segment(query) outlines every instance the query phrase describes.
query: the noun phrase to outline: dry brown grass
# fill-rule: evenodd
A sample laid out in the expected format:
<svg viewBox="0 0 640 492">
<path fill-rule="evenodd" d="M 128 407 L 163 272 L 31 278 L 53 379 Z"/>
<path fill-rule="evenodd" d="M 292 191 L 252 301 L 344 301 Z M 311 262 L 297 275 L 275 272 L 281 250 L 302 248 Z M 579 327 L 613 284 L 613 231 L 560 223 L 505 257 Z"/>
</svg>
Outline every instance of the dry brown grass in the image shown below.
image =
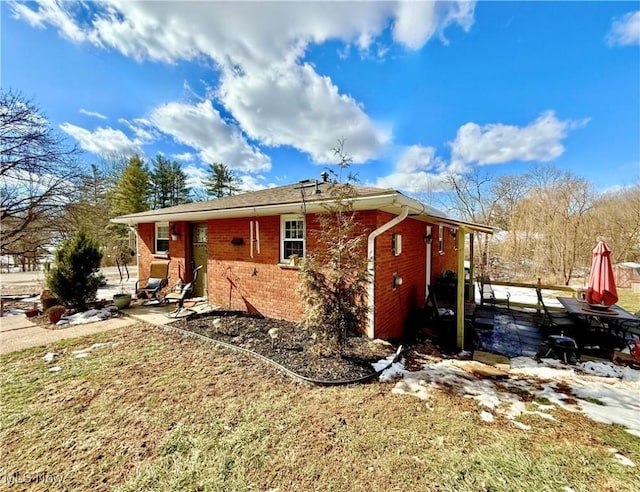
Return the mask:
<svg viewBox="0 0 640 492">
<path fill-rule="evenodd" d="M 321 388 L 298 384 L 258 361 L 177 334 L 140 326 L 49 346 L 62 355 L 53 363 L 63 369 L 58 373 L 49 373 L 42 348 L 2 356 L 0 441 L 2 466 L 0 488 L 39 490 L 233 490 L 332 490 L 336 491 L 411 490 L 562 490 L 565 485 L 577 490 L 636 490 L 637 470 L 619 465 L 606 449 L 613 446 L 640 464 L 640 441 L 618 427 L 597 424 L 577 414 L 556 411 L 557 423 L 531 416 L 524 419 L 534 430 L 521 431 L 502 419 L 488 425 L 480 421 L 476 402 L 444 392 L 428 404 L 412 397 L 391 395 L 391 386 L 377 383 L 351 387 Z M 73 358 L 71 351 L 98 342 L 111 342 L 83 359 Z M 45 472 L 50 479 L 17 485 L 11 477 L 33 477 Z M 53 485 L 51 476 L 62 481 Z"/>
</svg>

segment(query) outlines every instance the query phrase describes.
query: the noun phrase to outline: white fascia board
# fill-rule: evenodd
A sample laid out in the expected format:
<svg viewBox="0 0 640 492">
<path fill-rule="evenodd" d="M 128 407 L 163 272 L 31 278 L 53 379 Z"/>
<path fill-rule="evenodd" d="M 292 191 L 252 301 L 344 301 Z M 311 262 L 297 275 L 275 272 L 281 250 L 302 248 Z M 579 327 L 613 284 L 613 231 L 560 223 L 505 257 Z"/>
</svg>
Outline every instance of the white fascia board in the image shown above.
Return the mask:
<svg viewBox="0 0 640 492">
<path fill-rule="evenodd" d="M 246 207 L 178 213 L 154 214 L 146 216 L 123 216 L 111 219 L 111 222 L 132 225 L 140 223 L 169 222 L 185 221 L 190 222 L 206 221 L 212 219 L 235 218 L 292 214 L 313 213 L 318 213 L 325 210 L 324 206 L 331 204 L 335 200 L 323 200 L 308 202 L 304 208 L 302 202 L 251 207 Z M 409 209 L 409 216 L 418 220 L 430 223 L 456 227 L 461 226 L 471 230 L 493 234 L 494 228 L 483 225 L 464 222 L 435 214 L 437 210 L 400 193 L 388 194 L 370 196 L 357 198 L 353 205 L 354 210 L 382 210 L 397 215 L 401 214 L 402 206 L 406 205 Z"/>
<path fill-rule="evenodd" d="M 309 202 L 303 207 L 302 202 L 252 207 L 245 207 L 177 213 L 161 213 L 139 216 L 123 216 L 111 219 L 111 223 L 130 224 L 164 222 L 193 221 L 203 221 L 211 219 L 234 218 L 261 216 L 271 216 L 285 214 L 301 214 L 305 212 L 310 213 L 317 213 L 325 210 L 324 206 L 333 203 L 334 199 Z M 392 205 L 399 195 L 382 195 L 358 198 L 354 204 L 354 210 L 364 210 L 377 209 Z"/>
</svg>

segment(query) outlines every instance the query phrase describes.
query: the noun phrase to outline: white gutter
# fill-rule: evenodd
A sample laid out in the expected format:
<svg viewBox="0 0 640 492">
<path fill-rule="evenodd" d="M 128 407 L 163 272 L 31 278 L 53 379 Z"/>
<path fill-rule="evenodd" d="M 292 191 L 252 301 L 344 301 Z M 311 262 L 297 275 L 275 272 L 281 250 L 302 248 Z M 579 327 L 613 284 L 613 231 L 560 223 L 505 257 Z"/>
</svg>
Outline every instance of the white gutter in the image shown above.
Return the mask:
<svg viewBox="0 0 640 492">
<path fill-rule="evenodd" d="M 429 238 L 426 243 L 426 255 L 425 262 L 426 260 L 425 277 L 425 300 L 430 292 L 431 273 L 432 265 L 432 226 L 426 226 L 426 236 Z"/>
<path fill-rule="evenodd" d="M 369 283 L 367 290 L 368 300 L 368 315 L 367 334 L 370 338 L 374 338 L 375 334 L 374 324 L 375 314 L 374 308 L 375 280 L 375 239 L 380 235 L 392 228 L 407 218 L 410 208 L 406 205 L 402 205 L 401 213 L 399 215 L 370 233 L 368 237 L 367 252 Z"/>
<path fill-rule="evenodd" d="M 113 223 L 130 224 L 164 222 L 193 221 L 193 222 L 225 218 L 255 217 L 257 209 L 261 215 L 276 215 L 292 213 L 301 213 L 302 202 L 293 202 L 284 204 L 263 205 L 209 210 L 201 210 L 174 212 L 161 211 L 117 217 L 109 221 Z M 441 216 L 439 211 L 405 195 L 385 193 L 386 194 L 358 197 L 353 204 L 353 210 L 381 210 L 391 213 L 397 213 L 398 207 L 407 206 L 410 210 L 411 217 L 424 222 L 442 224 L 448 227 L 464 226 L 469 230 L 493 234 L 494 230 L 491 226 L 470 223 Z M 316 213 L 326 211 L 325 205 L 335 203 L 334 199 L 327 199 L 310 201 L 306 203 L 307 213 Z"/>
</svg>

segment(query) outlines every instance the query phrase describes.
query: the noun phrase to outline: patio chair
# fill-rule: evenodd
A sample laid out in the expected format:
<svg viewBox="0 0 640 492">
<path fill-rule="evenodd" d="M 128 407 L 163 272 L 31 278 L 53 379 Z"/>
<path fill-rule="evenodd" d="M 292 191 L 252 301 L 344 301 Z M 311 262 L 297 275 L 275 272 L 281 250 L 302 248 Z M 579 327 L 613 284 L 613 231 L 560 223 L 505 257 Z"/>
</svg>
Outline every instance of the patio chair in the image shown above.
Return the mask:
<svg viewBox="0 0 640 492">
<path fill-rule="evenodd" d="M 429 327 L 435 329 L 435 334 L 441 343 L 447 346 L 453 346 L 455 343 L 456 313 L 451 309 L 438 306 L 434 289 L 430 288 L 423 310 L 424 316 L 423 320 Z"/>
<path fill-rule="evenodd" d="M 136 297 L 142 300 L 142 304 L 152 301 L 162 302 L 161 291 L 168 285 L 169 266 L 170 260 L 163 260 L 161 261 L 152 261 L 150 265 L 150 273 L 149 277 L 145 279 L 141 279 L 136 282 Z"/>
<path fill-rule="evenodd" d="M 567 327 L 575 327 L 576 323 L 567 312 L 551 312 L 545 304 L 541 289 L 536 288 L 536 292 L 539 303 L 543 309 L 544 316 L 543 325 L 559 328 L 561 329 Z"/>
<path fill-rule="evenodd" d="M 169 292 L 163 299 L 165 303 L 176 302 L 176 309 L 167 314 L 168 317 L 175 318 L 187 311 L 196 312 L 192 309 L 184 307 L 184 301 L 192 297 L 194 288 L 199 272 L 202 268 L 202 264 L 193 270 L 191 281 L 182 286 L 179 292 Z"/>
<path fill-rule="evenodd" d="M 495 293 L 492 287 L 490 278 L 487 275 L 479 277 L 478 282 L 480 294 L 480 299 L 481 305 L 485 305 L 487 303 L 493 308 L 495 308 L 497 304 L 506 305 L 508 311 L 510 311 L 510 293 L 507 293 L 504 298 L 498 298 Z"/>
</svg>

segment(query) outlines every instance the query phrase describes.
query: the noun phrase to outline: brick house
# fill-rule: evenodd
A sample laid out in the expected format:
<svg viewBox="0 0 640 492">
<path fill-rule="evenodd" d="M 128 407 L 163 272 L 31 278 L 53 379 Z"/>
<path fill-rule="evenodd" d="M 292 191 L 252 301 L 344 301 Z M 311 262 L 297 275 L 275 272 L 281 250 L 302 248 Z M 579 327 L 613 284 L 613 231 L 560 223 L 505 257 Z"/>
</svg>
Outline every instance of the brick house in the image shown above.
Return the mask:
<svg viewBox="0 0 640 492">
<path fill-rule="evenodd" d="M 300 321 L 305 306 L 295 292 L 298 281 L 294 255 L 302 258 L 315 247 L 312 232 L 317 226 L 317 215 L 325 211 L 323 205 L 330 201 L 329 190 L 331 183 L 307 180 L 295 184 L 117 217 L 112 222 L 136 226 L 138 237 L 138 258 L 139 278 L 148 277 L 150 262 L 155 258 L 170 258 L 170 286 L 179 280 L 190 281 L 192 265 L 203 265 L 196 287 L 196 295 L 206 296 L 210 304 L 227 309 L 253 311 L 272 318 Z M 394 190 L 358 186 L 354 209 L 368 241 L 361 254 L 368 256 L 371 281 L 368 292 L 369 315 L 367 336 L 388 339 L 401 338 L 410 312 L 424 305 L 429 286 L 445 270 L 462 271 L 464 262 L 465 236 L 476 232 L 493 233 L 490 227 L 458 221 L 433 208 Z M 462 346 L 464 301 L 462 294 L 458 299 L 459 345 Z M 464 275 L 460 275 L 459 292 L 464 292 Z"/>
</svg>

